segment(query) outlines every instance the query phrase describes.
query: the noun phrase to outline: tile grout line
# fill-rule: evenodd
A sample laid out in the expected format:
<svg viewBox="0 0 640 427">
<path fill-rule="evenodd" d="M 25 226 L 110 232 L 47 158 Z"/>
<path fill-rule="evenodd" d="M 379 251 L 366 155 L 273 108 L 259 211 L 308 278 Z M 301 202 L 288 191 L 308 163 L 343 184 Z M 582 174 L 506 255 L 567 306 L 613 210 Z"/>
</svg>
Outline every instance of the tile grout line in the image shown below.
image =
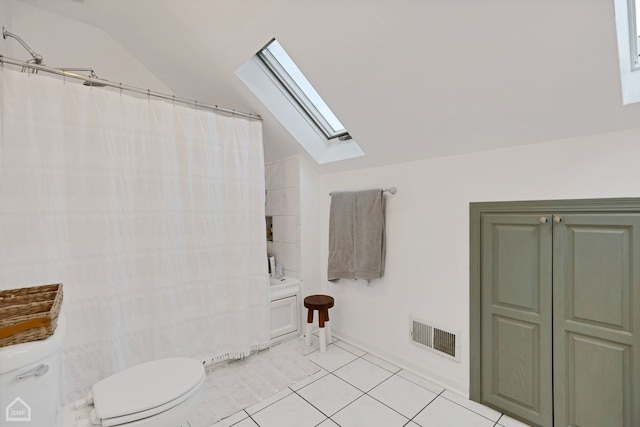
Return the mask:
<svg viewBox="0 0 640 427">
<path fill-rule="evenodd" d="M 252 421 L 259 427 L 260 427 L 256 420 L 252 416 L 264 410 L 287 397 L 292 394 L 296 394 L 298 396 L 315 409 L 319 411 L 319 412 L 327 418 L 321 422 L 321 423 L 329 419 L 333 422 L 337 424 L 331 417 L 327 415 L 298 393 L 297 390 L 293 390 L 291 386 L 287 387 L 291 393 L 273 402 L 257 411 L 252 414 L 247 413 L 246 408 L 242 409 Z M 336 345 L 339 348 L 357 357 L 356 358 L 340 366 L 332 371 L 327 370 L 328 374 L 333 375 L 337 378 L 341 380 L 360 391 L 360 389 L 351 384 L 347 381 L 332 373 L 339 369 L 350 364 L 366 355 L 367 353 L 360 356 L 348 350 Z M 312 360 L 308 359 L 308 356 L 316 352 L 319 352 L 319 349 L 303 355 L 306 359 L 315 364 L 318 368 L 322 370 L 326 370 L 324 367 Z M 315 380 L 301 388 L 298 390 L 301 390 L 323 378 L 327 376 L 325 374 L 324 376 Z M 348 406 L 350 404 L 346 405 L 338 411 L 336 413 Z M 335 345 L 335 342 L 328 345 Z M 233 424 L 234 425 L 238 424 L 238 423 L 243 421 L 242 420 L 237 423 Z M 363 396 L 359 396 L 357 400 Z M 364 391 L 362 395 L 366 394 Z"/>
<path fill-rule="evenodd" d="M 325 378 L 330 375 L 331 375 L 341 381 L 353 387 L 357 390 L 362 393 L 360 396 L 342 407 L 336 411 L 332 415 L 328 415 L 298 393 L 295 390 L 294 393 L 301 397 L 303 400 L 316 409 L 325 416 L 333 422 L 339 425 L 336 421 L 331 418 L 331 417 L 344 409 L 353 403 L 358 400 L 363 396 L 367 394 L 347 381 L 331 372 L 321 378 Z M 304 389 L 309 385 L 314 383 L 309 383 L 311 384 L 306 385 L 297 391 Z M 343 365 L 346 366 L 347 364 Z"/>
<path fill-rule="evenodd" d="M 421 425 L 414 421 L 417 416 L 421 413 L 437 399 L 443 394 L 446 389 L 443 389 L 440 393 L 436 394 L 436 396 L 431 400 L 421 409 L 408 421 L 411 422 L 419 426 Z"/>
<path fill-rule="evenodd" d="M 256 420 L 251 416 L 253 415 L 249 415 L 248 418 L 251 419 L 251 420 L 257 427 L 261 427 L 260 426 Z M 238 424 L 243 421 L 239 421 L 241 422 L 234 424 L 234 425 Z M 231 427 L 233 427 L 232 425 Z"/>
<path fill-rule="evenodd" d="M 328 415 L 298 393 L 294 390 L 293 392 L 302 398 L 306 402 L 314 408 L 324 415 L 333 422 L 339 425 L 332 417 L 338 413 L 354 403 L 360 399 L 364 396 L 368 396 L 377 402 L 390 409 L 400 415 L 404 418 L 409 422 L 412 420 L 383 402 L 368 394 L 368 392 L 363 390 L 352 384 L 348 381 L 342 378 L 337 375 L 332 371 L 327 375 L 332 375 L 339 380 L 353 387 L 357 390 L 362 393 L 360 396 L 342 407 L 336 411 L 332 415 Z M 377 387 L 397 374 L 391 373 L 392 375 L 387 378 L 374 386 L 368 391 L 370 391 Z M 354 359 L 354 360 L 342 366 L 344 367 L 358 359 Z M 299 390 L 306 388 L 309 384 Z M 335 369 L 337 370 L 341 368 Z M 325 376 L 321 378 L 325 378 Z"/>
<path fill-rule="evenodd" d="M 351 361 L 337 368 L 333 371 L 329 371 L 319 364 L 312 360 L 308 359 L 308 360 L 319 368 L 319 370 L 326 370 L 328 374 L 321 377 L 317 379 L 297 390 L 293 390 L 291 387 L 296 385 L 294 384 L 286 388 L 291 392 L 291 393 L 273 402 L 250 415 L 245 408 L 244 412 L 257 424 L 257 422 L 253 419 L 252 415 L 256 414 L 271 406 L 287 397 L 291 394 L 296 394 L 328 418 L 330 418 L 316 407 L 301 396 L 297 391 L 301 390 L 325 377 L 330 374 L 333 374 L 334 371 L 343 367 L 354 361 Z M 307 358 L 310 355 L 320 350 L 315 350 L 307 354 L 303 354 L 303 357 Z M 353 352 L 348 352 L 356 356 Z M 349 351 L 344 349 L 342 350 Z M 333 343 L 329 345 L 333 345 Z"/>
<path fill-rule="evenodd" d="M 317 425 L 321 424 L 326 421 L 326 419 L 331 419 L 331 417 L 324 412 L 302 396 L 295 391 L 293 393 L 297 395 L 308 404 L 319 412 L 327 418 Z"/>
<path fill-rule="evenodd" d="M 296 395 L 326 418 L 317 425 L 322 424 L 329 420 L 336 425 L 341 426 L 332 417 L 359 400 L 365 395 L 407 420 L 403 426 L 407 426 L 412 423 L 420 425 L 414 421 L 416 417 L 440 397 L 455 405 L 472 413 L 493 422 L 493 427 L 502 427 L 499 423 L 505 414 L 501 413 L 495 421 L 480 413 L 443 395 L 448 389 L 438 386 L 443 389 L 437 394 L 431 389 L 417 382 L 399 375 L 404 370 L 390 363 L 388 365 L 398 369 L 395 372 L 373 361 L 366 359 L 367 354 L 378 359 L 375 355 L 365 352 L 361 356 L 352 351 L 337 344 L 341 340 L 336 340 L 326 347 L 334 346 L 354 356 L 354 359 L 337 367 L 332 370 L 328 370 L 308 357 L 314 353 L 319 352 L 319 348 L 303 355 L 302 356 L 319 368 L 319 372 L 324 369 L 327 373 L 298 389 L 293 391 L 294 384 L 288 387 L 290 393 L 250 415 L 244 408 L 243 410 L 256 426 L 261 427 L 258 423 L 252 416 L 282 400 L 292 394 Z M 437 395 L 432 399 L 416 413 L 413 417 L 409 418 L 395 409 L 371 395 L 369 393 L 394 376 L 398 377 Z M 309 386 L 326 377 L 328 375 L 332 375 L 336 378 L 354 388 L 362 394 L 355 399 L 334 412 L 333 415 L 328 415 L 302 396 L 299 392 Z M 357 361 L 358 359 L 362 359 L 383 370 L 392 374 L 366 391 L 364 391 L 338 375 L 335 372 Z"/>
<path fill-rule="evenodd" d="M 377 399 L 373 396 L 368 393 L 397 374 L 393 374 L 384 380 L 377 384 L 368 391 L 364 391 L 346 380 L 331 372 L 330 374 L 333 375 L 340 380 L 353 387 L 359 391 L 363 393 L 363 394 L 338 410 L 332 416 L 343 410 L 354 403 L 360 399 L 364 396 L 367 396 L 379 403 L 395 412 L 405 418 L 408 422 L 413 421 L 392 407 Z M 334 422 L 335 422 L 330 416 L 329 418 Z"/>
<path fill-rule="evenodd" d="M 328 416 L 318 408 L 295 391 L 292 391 L 298 395 L 306 402 L 319 411 L 334 423 L 339 424 L 331 417 L 354 403 L 366 395 L 372 399 L 408 420 L 404 425 L 405 425 L 413 421 L 413 419 L 434 401 L 443 394 L 446 389 L 444 389 L 431 400 L 411 418 L 406 416 L 390 406 L 370 395 L 369 392 L 382 384 L 391 378 L 397 376 L 428 391 L 434 392 L 397 374 L 402 371 L 402 368 L 389 364 L 399 369 L 395 372 L 394 372 L 376 363 L 365 358 L 368 353 L 366 352 L 360 356 L 336 344 L 337 347 L 354 355 L 357 358 L 329 372 L 329 374 L 348 384 L 364 394 L 341 408 L 332 415 Z M 348 381 L 335 374 L 336 371 L 354 362 L 359 359 L 362 359 L 383 370 L 390 373 L 391 375 L 371 388 L 367 391 L 364 391 Z M 302 390 L 320 379 L 306 385 L 298 390 Z M 316 363 L 317 366 L 323 367 Z M 329 345 L 336 345 L 333 343 Z"/>
<path fill-rule="evenodd" d="M 289 396 L 291 394 L 296 394 L 311 406 L 333 422 L 336 422 L 328 416 L 318 408 L 305 399 L 298 393 L 289 386 L 288 389 L 292 392 L 286 396 L 273 402 L 257 411 L 253 414 L 249 415 L 245 409 L 245 411 L 250 419 L 259 426 L 257 422 L 252 416 L 258 413 Z M 340 348 L 357 357 L 356 358 L 340 366 L 332 371 L 327 370 L 328 374 L 333 375 L 343 381 L 360 391 L 361 390 L 334 374 L 332 373 L 337 370 L 363 357 L 365 355 L 359 356 L 350 351 L 339 346 L 336 347 Z M 321 379 L 327 376 L 326 375 L 322 377 L 315 380 L 301 388 L 298 390 L 301 390 Z M 316 352 L 319 352 L 319 349 L 303 355 L 306 359 L 310 355 Z M 314 361 L 309 359 L 309 361 L 313 363 L 321 369 L 326 370 L 326 369 Z M 335 343 L 332 343 L 328 345 L 335 345 Z M 362 395 L 366 394 L 364 391 Z M 357 400 L 363 396 L 360 396 Z M 344 407 L 340 409 L 341 411 Z"/>
<path fill-rule="evenodd" d="M 367 391 L 364 395 L 366 395 L 372 399 L 395 412 L 400 415 L 404 418 L 407 419 L 407 422 L 410 422 L 412 419 L 406 416 L 395 409 L 377 399 L 373 396 L 369 395 Z M 384 382 L 384 381 L 379 384 L 376 387 Z M 370 390 L 369 391 L 373 390 L 373 388 Z"/>
<path fill-rule="evenodd" d="M 495 423 L 499 422 L 498 421 L 504 414 L 500 413 L 500 415 L 496 421 L 493 420 L 482 414 L 459 403 L 447 398 L 446 396 L 442 396 L 442 398 L 467 410 L 486 419 Z M 447 391 L 445 388 L 441 394 Z M 441 395 L 437 396 L 440 397 L 440 396 Z"/>
</svg>

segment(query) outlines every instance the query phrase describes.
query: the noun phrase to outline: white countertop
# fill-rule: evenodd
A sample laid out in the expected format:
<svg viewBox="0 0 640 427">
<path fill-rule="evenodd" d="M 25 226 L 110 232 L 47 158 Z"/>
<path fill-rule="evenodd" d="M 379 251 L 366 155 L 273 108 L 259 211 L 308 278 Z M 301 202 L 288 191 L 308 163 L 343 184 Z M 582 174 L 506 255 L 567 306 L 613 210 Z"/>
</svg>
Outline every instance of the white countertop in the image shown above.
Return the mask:
<svg viewBox="0 0 640 427">
<path fill-rule="evenodd" d="M 280 278 L 282 279 L 277 279 L 273 277 L 270 277 L 270 286 L 288 285 L 300 284 L 300 279 L 284 276 L 286 277 Z"/>
<path fill-rule="evenodd" d="M 299 294 L 301 281 L 298 278 L 284 277 L 281 279 L 270 278 L 271 287 L 270 291 L 271 295 L 271 301 L 290 296 Z"/>
</svg>

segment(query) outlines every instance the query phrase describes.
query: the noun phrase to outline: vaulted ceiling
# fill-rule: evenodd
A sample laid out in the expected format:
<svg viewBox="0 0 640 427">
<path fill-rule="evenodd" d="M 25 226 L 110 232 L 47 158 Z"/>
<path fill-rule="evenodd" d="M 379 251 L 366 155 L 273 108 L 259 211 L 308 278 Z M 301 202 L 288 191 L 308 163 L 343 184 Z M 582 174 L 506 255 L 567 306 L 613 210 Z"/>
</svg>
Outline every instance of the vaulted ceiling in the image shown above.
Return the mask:
<svg viewBox="0 0 640 427">
<path fill-rule="evenodd" d="M 100 28 L 113 37 L 177 95 L 263 115 L 266 161 L 305 152 L 235 75 L 235 70 L 273 37 L 278 39 L 364 150 L 366 156 L 318 167 L 322 173 L 500 148 L 640 127 L 640 105 L 622 106 L 618 66 L 613 0 L 189 0 L 169 1 L 145 0 L 22 0 L 29 3 Z"/>
</svg>

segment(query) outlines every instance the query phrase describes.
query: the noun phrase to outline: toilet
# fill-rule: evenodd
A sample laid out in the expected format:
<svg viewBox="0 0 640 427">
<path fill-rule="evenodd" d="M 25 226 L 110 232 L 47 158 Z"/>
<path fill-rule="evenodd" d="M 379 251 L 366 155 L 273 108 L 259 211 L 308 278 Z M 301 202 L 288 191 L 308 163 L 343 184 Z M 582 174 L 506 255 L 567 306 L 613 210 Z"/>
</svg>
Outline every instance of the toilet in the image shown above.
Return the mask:
<svg viewBox="0 0 640 427">
<path fill-rule="evenodd" d="M 204 366 L 195 359 L 180 357 L 155 360 L 139 364 L 119 372 L 96 383 L 85 398 L 61 408 L 60 349 L 66 336 L 66 319 L 61 312 L 55 333 L 47 339 L 0 348 L 0 427 L 18 425 L 15 421 L 31 421 L 27 424 L 32 427 L 52 427 L 52 420 L 57 420 L 54 427 L 182 427 L 195 412 L 202 399 L 202 388 L 205 378 Z"/>
</svg>

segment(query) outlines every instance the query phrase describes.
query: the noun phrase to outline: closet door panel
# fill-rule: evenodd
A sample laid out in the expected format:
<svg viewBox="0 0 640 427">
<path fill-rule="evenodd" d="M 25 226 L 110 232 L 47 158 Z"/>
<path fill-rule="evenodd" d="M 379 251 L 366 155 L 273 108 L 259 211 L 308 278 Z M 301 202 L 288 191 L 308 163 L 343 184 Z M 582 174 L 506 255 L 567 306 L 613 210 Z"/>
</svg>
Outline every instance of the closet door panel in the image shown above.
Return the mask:
<svg viewBox="0 0 640 427">
<path fill-rule="evenodd" d="M 570 333 L 567 336 L 567 352 L 566 359 L 570 361 L 566 375 L 566 386 L 568 390 L 567 411 L 570 415 L 568 421 L 569 425 L 586 426 L 623 426 L 625 408 L 630 402 L 625 402 L 625 396 L 629 396 L 629 383 L 625 380 L 632 375 L 629 346 L 614 343 L 587 336 Z"/>
<path fill-rule="evenodd" d="M 494 316 L 494 351 L 495 357 L 493 369 L 495 382 L 493 391 L 497 399 L 507 399 L 515 402 L 531 411 L 539 407 L 540 390 L 538 376 L 538 369 L 540 356 L 539 349 L 540 333 L 539 326 L 534 323 L 518 321 L 512 318 L 507 318 L 499 316 Z"/>
<path fill-rule="evenodd" d="M 560 219 L 553 227 L 554 343 L 554 379 L 555 427 L 568 426 L 593 427 L 637 427 L 640 423 L 640 406 L 634 403 L 640 398 L 640 371 L 631 367 L 640 366 L 640 300 L 640 214 L 574 214 L 557 214 Z"/>
<path fill-rule="evenodd" d="M 486 214 L 482 216 L 481 281 L 481 358 L 482 362 L 481 395 L 482 403 L 495 407 L 527 422 L 532 425 L 547 426 L 552 423 L 552 397 L 549 391 L 552 387 L 551 350 L 551 296 L 552 228 L 550 223 L 540 223 L 540 215 L 506 214 Z"/>
</svg>

